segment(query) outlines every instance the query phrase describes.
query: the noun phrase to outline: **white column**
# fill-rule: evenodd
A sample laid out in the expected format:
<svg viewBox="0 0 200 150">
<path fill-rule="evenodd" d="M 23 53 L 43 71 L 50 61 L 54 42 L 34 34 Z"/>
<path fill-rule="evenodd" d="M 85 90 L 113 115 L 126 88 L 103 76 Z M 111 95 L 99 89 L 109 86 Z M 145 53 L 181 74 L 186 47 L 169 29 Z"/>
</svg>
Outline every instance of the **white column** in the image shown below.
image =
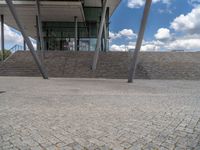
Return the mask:
<svg viewBox="0 0 200 150">
<path fill-rule="evenodd" d="M 105 0 L 104 3 L 102 12 L 100 25 L 98 35 L 96 46 L 95 54 L 94 55 L 92 69 L 93 71 L 96 70 L 97 63 L 98 61 L 99 53 L 101 45 L 101 41 L 103 29 L 104 24 L 105 20 L 106 12 L 107 8 L 108 0 Z"/>
<path fill-rule="evenodd" d="M 104 46 L 106 52 L 107 50 L 107 46 L 108 48 L 107 41 L 108 38 L 107 37 L 107 32 L 106 21 L 104 24 Z"/>
<path fill-rule="evenodd" d="M 143 39 L 146 26 L 149 13 L 152 1 L 153 0 L 146 0 L 146 2 L 144 10 L 142 19 L 140 27 L 140 32 L 139 30 L 138 38 L 137 40 L 135 49 L 134 54 L 131 60 L 130 71 L 129 70 L 128 82 L 131 83 L 133 82 L 133 78 L 135 77 L 136 68 L 137 70 L 138 57 L 141 47 Z"/>
</svg>

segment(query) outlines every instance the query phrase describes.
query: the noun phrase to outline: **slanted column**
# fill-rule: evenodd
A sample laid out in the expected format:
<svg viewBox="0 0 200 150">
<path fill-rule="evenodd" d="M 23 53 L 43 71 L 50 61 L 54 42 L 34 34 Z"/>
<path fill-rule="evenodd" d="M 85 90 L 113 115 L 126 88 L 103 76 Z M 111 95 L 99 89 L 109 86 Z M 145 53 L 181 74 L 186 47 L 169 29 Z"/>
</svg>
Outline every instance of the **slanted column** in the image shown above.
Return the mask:
<svg viewBox="0 0 200 150">
<path fill-rule="evenodd" d="M 77 16 L 74 17 L 75 29 L 75 40 L 74 38 L 75 42 L 75 51 L 78 51 L 78 20 Z"/>
<path fill-rule="evenodd" d="M 1 46 L 2 54 L 2 58 L 0 59 L 4 60 L 5 58 L 4 59 L 5 51 L 4 43 L 5 45 L 4 41 L 5 43 L 4 36 L 4 15 L 1 15 Z"/>
<path fill-rule="evenodd" d="M 152 1 L 153 0 L 146 0 L 146 2 L 144 10 L 142 19 L 140 27 L 140 32 L 139 30 L 138 38 L 137 40 L 135 49 L 133 57 L 131 60 L 130 71 L 129 70 L 128 82 L 131 83 L 132 83 L 134 78 L 135 78 L 135 73 L 137 68 L 138 58 L 139 53 L 141 48 L 143 39 L 146 26 L 149 13 Z"/>
<path fill-rule="evenodd" d="M 105 19 L 104 24 L 104 28 L 103 26 L 104 34 L 104 49 L 103 49 L 106 53 L 107 50 L 108 44 L 107 41 L 108 43 L 107 39 L 108 41 L 107 33 L 107 27 L 106 23 L 107 23 Z M 106 15 L 108 12 L 108 8 L 106 8 Z M 103 0 L 101 2 L 103 8 Z"/>
<path fill-rule="evenodd" d="M 92 69 L 93 71 L 96 70 L 97 63 L 98 61 L 99 53 L 101 45 L 101 41 L 103 29 L 104 24 L 105 20 L 106 12 L 107 8 L 108 0 L 104 0 L 103 8 L 102 12 L 100 25 L 98 35 L 96 46 L 96 48 L 93 60 Z"/>
<path fill-rule="evenodd" d="M 38 0 L 36 0 L 37 13 L 37 17 L 35 18 L 37 18 L 36 22 L 37 26 L 36 24 L 37 28 L 37 35 L 39 35 L 39 39 L 38 37 L 41 53 L 41 58 L 43 62 L 44 54 L 44 42 L 42 28 L 41 16 L 40 9 L 40 1 Z"/>
<path fill-rule="evenodd" d="M 42 75 L 44 79 L 48 79 L 48 78 L 47 74 L 43 65 L 39 59 L 39 58 L 34 49 L 33 45 L 31 41 L 27 35 L 19 20 L 17 13 L 14 6 L 12 2 L 12 0 L 5 0 L 13 17 L 14 18 L 17 25 L 24 39 L 25 40 L 28 47 L 29 48 L 32 55 L 37 66 L 38 66 L 39 70 Z"/>
<path fill-rule="evenodd" d="M 104 24 L 104 47 L 106 53 L 107 50 L 107 32 L 106 21 Z"/>
<path fill-rule="evenodd" d="M 41 50 L 40 38 L 38 26 L 38 16 L 36 16 L 36 34 L 37 46 L 37 50 Z"/>
</svg>

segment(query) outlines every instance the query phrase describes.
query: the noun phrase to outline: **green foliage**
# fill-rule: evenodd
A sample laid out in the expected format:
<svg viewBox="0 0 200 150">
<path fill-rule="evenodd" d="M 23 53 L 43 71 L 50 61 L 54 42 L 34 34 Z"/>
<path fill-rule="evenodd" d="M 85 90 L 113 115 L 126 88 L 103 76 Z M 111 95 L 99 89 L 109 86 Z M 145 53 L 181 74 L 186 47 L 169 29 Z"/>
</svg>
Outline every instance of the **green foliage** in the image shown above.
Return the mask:
<svg viewBox="0 0 200 150">
<path fill-rule="evenodd" d="M 4 56 L 4 60 L 11 55 L 12 52 L 9 50 L 5 50 L 4 53 L 5 51 Z M 0 51 L 0 60 L 1 62 L 3 57 L 2 56 L 2 51 Z"/>
</svg>

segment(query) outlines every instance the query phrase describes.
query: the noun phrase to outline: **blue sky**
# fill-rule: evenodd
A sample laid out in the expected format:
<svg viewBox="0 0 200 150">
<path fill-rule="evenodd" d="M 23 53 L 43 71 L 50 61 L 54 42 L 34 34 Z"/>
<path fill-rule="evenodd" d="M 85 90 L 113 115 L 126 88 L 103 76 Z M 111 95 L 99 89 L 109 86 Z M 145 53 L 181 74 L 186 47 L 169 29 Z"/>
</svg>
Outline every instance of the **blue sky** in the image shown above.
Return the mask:
<svg viewBox="0 0 200 150">
<path fill-rule="evenodd" d="M 150 14 L 149 16 L 148 23 L 146 31 L 145 36 L 146 39 L 153 40 L 154 35 L 157 31 L 160 28 L 164 27 L 168 28 L 175 17 L 179 16 L 181 14 L 186 14 L 191 11 L 193 7 L 189 5 L 187 0 L 171 0 L 171 4 L 167 5 L 161 2 L 153 4 L 151 8 Z M 143 11 L 143 7 L 137 8 L 129 8 L 128 5 L 128 0 L 122 0 L 121 4 L 113 15 L 110 21 L 111 22 L 110 29 L 112 31 L 116 32 L 122 29 L 127 28 L 131 29 L 136 32 L 140 31 L 139 30 L 140 21 L 142 16 Z M 162 12 L 159 11 L 164 11 Z"/>
<path fill-rule="evenodd" d="M 143 43 L 142 47 L 142 51 L 169 51 L 174 50 L 195 51 L 199 51 L 200 49 L 200 0 L 153 0 Z M 140 23 L 143 11 L 145 0 L 122 0 L 119 6 L 114 13 L 110 19 L 110 31 L 109 35 L 110 39 L 110 50 L 115 51 L 126 51 L 130 49 L 134 49 L 138 31 L 139 31 Z M 20 34 L 7 26 L 5 26 L 5 32 L 6 48 L 10 48 L 12 45 L 17 44 L 23 45 L 23 41 Z"/>
<path fill-rule="evenodd" d="M 200 5 L 200 0 L 153 0 L 146 30 L 145 35 L 143 46 L 147 46 L 143 50 L 149 48 L 148 50 L 156 51 L 171 50 L 178 50 L 193 51 L 200 50 L 199 43 L 197 46 L 193 46 L 185 48 L 186 42 L 188 38 L 194 42 L 200 39 L 199 32 L 200 31 L 192 32 L 190 34 L 190 30 L 198 30 L 200 25 L 199 21 L 194 20 L 199 18 L 200 10 L 199 3 Z M 135 41 L 137 36 L 135 35 L 131 38 L 126 36 L 125 32 L 119 36 L 120 31 L 126 31 L 129 37 L 132 33 L 137 34 L 139 30 L 141 18 L 142 16 L 145 0 L 123 0 L 119 6 L 116 11 L 111 18 L 110 23 L 110 34 L 111 40 L 110 45 L 112 50 L 124 50 L 124 46 L 127 46 L 131 48 L 134 48 Z M 170 44 L 168 43 L 175 44 L 170 47 L 163 47 L 163 44 Z M 187 20 L 189 24 L 194 24 L 190 26 L 187 26 Z M 163 37 L 165 33 L 166 37 Z M 150 44 L 154 44 L 154 48 L 152 45 Z M 181 29 L 183 26 L 184 30 Z M 158 35 L 155 37 L 156 33 Z M 180 42 L 180 45 L 177 44 Z"/>
</svg>

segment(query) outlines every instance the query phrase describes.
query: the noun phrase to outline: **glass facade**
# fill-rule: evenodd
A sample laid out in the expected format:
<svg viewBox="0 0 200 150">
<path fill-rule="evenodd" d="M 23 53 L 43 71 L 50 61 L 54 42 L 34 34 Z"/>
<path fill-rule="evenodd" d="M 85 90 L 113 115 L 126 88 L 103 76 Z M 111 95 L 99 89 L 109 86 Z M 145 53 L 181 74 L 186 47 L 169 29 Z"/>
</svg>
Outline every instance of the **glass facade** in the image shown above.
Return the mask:
<svg viewBox="0 0 200 150">
<path fill-rule="evenodd" d="M 96 46 L 97 39 L 100 22 L 101 21 L 102 7 L 94 7 L 84 6 L 84 2 L 87 0 L 58 0 L 59 1 L 81 2 L 85 19 L 85 21 L 83 22 L 78 22 L 78 29 L 77 46 L 77 50 L 86 51 L 94 51 Z M 69 51 L 75 50 L 75 23 L 73 22 L 67 22 L 63 20 L 62 22 L 62 20 L 58 22 L 54 21 L 46 22 L 42 22 L 43 33 L 45 48 L 48 50 L 71 50 Z M 109 36 L 109 8 L 107 8 L 106 17 L 105 22 L 106 20 L 106 27 L 107 39 Z M 104 32 L 102 36 L 101 49 L 104 50 L 108 50 L 109 44 L 108 40 L 105 45 L 104 34 Z M 15 1 L 34 1 L 35 3 L 35 0 L 12 0 Z M 57 0 L 41 0 L 39 1 L 52 1 L 57 2 Z"/>
<path fill-rule="evenodd" d="M 75 49 L 75 22 L 42 22 L 43 28 L 45 45 L 47 50 L 63 50 L 74 51 Z M 98 32 L 100 22 L 101 18 L 102 8 L 98 7 L 83 7 L 85 18 L 85 22 L 78 22 L 78 26 L 77 31 L 78 29 L 77 46 L 77 50 L 84 51 L 93 51 L 95 50 Z M 109 9 L 107 10 L 106 19 L 106 23 L 107 35 L 109 32 L 108 26 L 109 20 Z M 106 48 L 104 43 L 104 36 L 102 36 L 102 50 L 104 50 L 108 49 L 108 47 Z"/>
</svg>

